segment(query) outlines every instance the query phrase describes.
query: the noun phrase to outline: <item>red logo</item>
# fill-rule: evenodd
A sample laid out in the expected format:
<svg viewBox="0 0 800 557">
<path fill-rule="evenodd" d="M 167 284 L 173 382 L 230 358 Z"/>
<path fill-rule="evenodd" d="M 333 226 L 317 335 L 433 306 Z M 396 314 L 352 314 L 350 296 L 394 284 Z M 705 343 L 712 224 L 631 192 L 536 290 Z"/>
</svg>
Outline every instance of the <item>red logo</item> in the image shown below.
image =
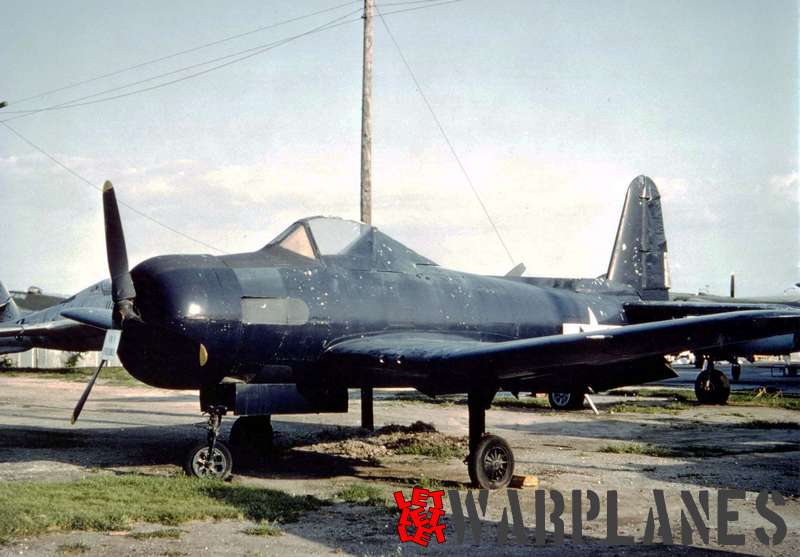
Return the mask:
<svg viewBox="0 0 800 557">
<path fill-rule="evenodd" d="M 432 536 L 435 536 L 437 543 L 443 543 L 445 539 L 444 531 L 445 525 L 438 522 L 444 514 L 443 503 L 444 490 L 431 491 L 418 487 L 414 487 L 410 501 L 406 501 L 402 491 L 395 492 L 394 497 L 401 514 L 397 526 L 400 542 L 414 542 L 426 548 Z"/>
</svg>

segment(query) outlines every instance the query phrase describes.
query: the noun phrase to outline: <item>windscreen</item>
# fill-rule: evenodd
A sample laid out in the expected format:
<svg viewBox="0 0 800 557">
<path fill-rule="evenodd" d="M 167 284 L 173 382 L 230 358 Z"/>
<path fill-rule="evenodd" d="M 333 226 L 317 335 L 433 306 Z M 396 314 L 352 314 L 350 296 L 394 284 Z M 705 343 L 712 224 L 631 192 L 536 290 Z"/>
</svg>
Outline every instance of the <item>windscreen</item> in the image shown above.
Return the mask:
<svg viewBox="0 0 800 557">
<path fill-rule="evenodd" d="M 357 222 L 334 218 L 314 218 L 307 221 L 320 255 L 325 256 L 346 254 L 353 245 L 371 229 L 367 225 Z"/>
</svg>

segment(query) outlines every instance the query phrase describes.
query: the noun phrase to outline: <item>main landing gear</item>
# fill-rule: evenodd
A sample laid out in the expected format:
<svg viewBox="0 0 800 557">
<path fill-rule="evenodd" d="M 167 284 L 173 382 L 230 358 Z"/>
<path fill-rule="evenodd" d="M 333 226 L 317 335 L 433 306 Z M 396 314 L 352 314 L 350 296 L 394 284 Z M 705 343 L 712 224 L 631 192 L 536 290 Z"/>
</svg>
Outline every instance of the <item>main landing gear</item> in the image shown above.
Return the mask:
<svg viewBox="0 0 800 557">
<path fill-rule="evenodd" d="M 730 384 L 726 374 L 714 368 L 713 360 L 706 359 L 703 370 L 698 375 L 695 382 L 695 392 L 697 400 L 702 404 L 715 404 L 719 405 L 727 403 L 730 393 Z"/>
<path fill-rule="evenodd" d="M 207 431 L 207 440 L 194 445 L 187 454 L 184 463 L 184 471 L 191 476 L 225 480 L 230 477 L 233 466 L 233 455 L 236 455 L 237 462 L 249 466 L 260 466 L 267 462 L 272 449 L 273 433 L 270 415 L 240 416 L 233 424 L 229 438 L 233 451 L 218 439 L 221 421 L 227 410 L 225 406 L 211 406 L 206 409 L 209 416 L 206 427 Z"/>
<path fill-rule="evenodd" d="M 469 454 L 466 460 L 470 479 L 473 485 L 485 489 L 497 489 L 507 486 L 511 481 L 514 469 L 514 458 L 512 450 L 506 441 L 497 435 L 485 435 L 485 412 L 490 407 L 495 391 L 476 391 L 468 392 L 469 430 Z"/>
</svg>

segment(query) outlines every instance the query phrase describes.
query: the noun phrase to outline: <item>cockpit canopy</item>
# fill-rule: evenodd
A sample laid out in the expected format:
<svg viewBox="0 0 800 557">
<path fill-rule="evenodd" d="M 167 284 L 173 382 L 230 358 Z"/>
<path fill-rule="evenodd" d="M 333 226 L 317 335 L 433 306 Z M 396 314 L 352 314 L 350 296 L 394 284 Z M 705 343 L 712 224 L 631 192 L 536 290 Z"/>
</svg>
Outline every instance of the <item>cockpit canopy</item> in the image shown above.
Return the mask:
<svg viewBox="0 0 800 557">
<path fill-rule="evenodd" d="M 264 250 L 277 247 L 309 259 L 320 260 L 327 263 L 334 263 L 350 269 L 375 270 L 402 272 L 415 272 L 416 265 L 437 265 L 434 262 L 420 255 L 371 226 L 358 222 L 332 217 L 312 217 L 297 221 L 266 246 Z"/>
</svg>

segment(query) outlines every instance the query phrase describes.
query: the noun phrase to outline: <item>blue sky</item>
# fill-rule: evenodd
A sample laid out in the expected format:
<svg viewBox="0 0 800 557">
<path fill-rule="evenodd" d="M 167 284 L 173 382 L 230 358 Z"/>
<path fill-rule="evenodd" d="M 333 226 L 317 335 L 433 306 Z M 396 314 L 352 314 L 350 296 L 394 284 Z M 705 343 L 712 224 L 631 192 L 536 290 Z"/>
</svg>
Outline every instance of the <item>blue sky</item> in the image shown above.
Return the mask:
<svg viewBox="0 0 800 557">
<path fill-rule="evenodd" d="M 691 1 L 687 2 L 561 1 L 465 1 L 388 16 L 388 22 L 513 255 L 532 275 L 595 276 L 605 271 L 626 186 L 638 174 L 650 174 L 661 188 L 675 289 L 725 292 L 729 272 L 736 271 L 741 294 L 776 293 L 799 280 L 798 169 L 798 7 L 796 2 Z M 355 22 L 298 40 L 229 67 L 164 88 L 105 103 L 35 114 L 8 123 L 97 185 L 112 179 L 122 199 L 188 234 L 228 252 L 256 249 L 296 218 L 316 213 L 358 217 L 361 23 Z M 337 0 L 209 2 L 66 3 L 4 0 L 0 32 L 0 98 L 11 102 L 0 118 L 14 116 L 10 111 L 45 107 L 299 33 L 357 9 L 359 3 L 29 102 L 13 102 L 30 95 L 259 27 L 343 3 Z M 512 266 L 458 168 L 383 27 L 376 20 L 374 95 L 374 223 L 442 265 L 482 273 L 502 273 Z M 5 214 L 0 252 L 0 279 L 16 290 L 32 284 L 68 294 L 106 275 L 99 196 L 0 126 L 0 186 Z M 209 251 L 124 209 L 123 216 L 132 262 L 163 253 Z"/>
</svg>

